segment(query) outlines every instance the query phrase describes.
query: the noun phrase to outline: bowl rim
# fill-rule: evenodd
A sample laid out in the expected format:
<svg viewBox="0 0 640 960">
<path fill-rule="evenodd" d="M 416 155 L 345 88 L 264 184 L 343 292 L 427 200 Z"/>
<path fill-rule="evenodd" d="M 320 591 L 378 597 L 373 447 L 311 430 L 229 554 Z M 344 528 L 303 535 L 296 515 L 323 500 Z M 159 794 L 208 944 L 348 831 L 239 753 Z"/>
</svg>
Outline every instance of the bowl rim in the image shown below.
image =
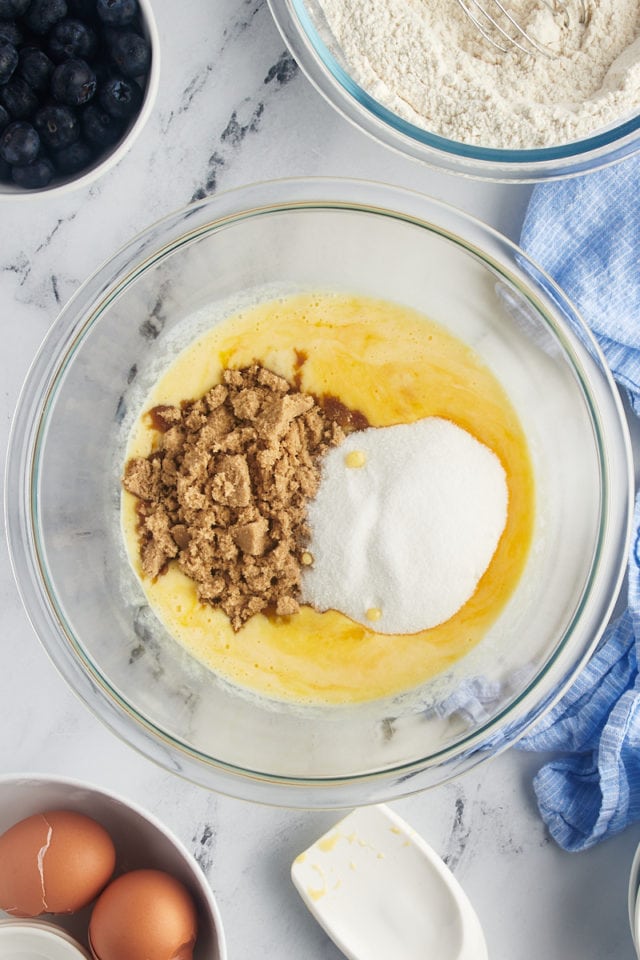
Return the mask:
<svg viewBox="0 0 640 960">
<path fill-rule="evenodd" d="M 289 50 L 307 78 L 328 103 L 355 126 L 376 140 L 399 152 L 439 168 L 471 177 L 499 182 L 530 182 L 564 178 L 608 166 L 640 150 L 640 110 L 633 116 L 582 139 L 548 147 L 520 149 L 492 148 L 463 143 L 433 133 L 400 117 L 361 87 L 339 63 L 317 31 L 303 0 L 267 0 L 274 20 Z"/>
<path fill-rule="evenodd" d="M 218 960 L 227 960 L 227 951 L 225 935 L 220 910 L 214 893 L 202 868 L 181 839 L 161 820 L 154 814 L 129 798 L 110 788 L 66 775 L 30 771 L 0 774 L 0 800 L 2 789 L 6 786 L 18 787 L 22 784 L 45 785 L 53 785 L 71 789 L 80 793 L 92 793 L 101 795 L 116 804 L 128 809 L 147 822 L 168 840 L 188 867 L 201 895 L 205 902 L 215 928 L 219 956 Z"/>
<path fill-rule="evenodd" d="M 79 176 L 71 175 L 60 182 L 53 182 L 45 187 L 34 189 L 22 189 L 12 184 L 0 184 L 0 203 L 16 200 L 38 199 L 48 195 L 61 196 L 91 184 L 116 166 L 132 146 L 141 133 L 154 109 L 159 89 L 160 71 L 160 38 L 151 0 L 138 0 L 142 13 L 142 24 L 148 36 L 152 52 L 151 63 L 141 107 L 133 123 L 125 134 L 112 148 L 108 148 L 86 171 Z"/>
<path fill-rule="evenodd" d="M 636 847 L 629 873 L 628 893 L 627 902 L 630 930 L 634 946 L 638 954 L 639 951 L 638 935 L 640 932 L 636 920 L 636 906 L 638 898 L 640 894 L 640 842 Z"/>
<path fill-rule="evenodd" d="M 30 948 L 36 949 L 44 941 L 55 946 L 57 954 L 64 953 L 65 960 L 91 960 L 89 951 L 63 929 L 47 921 L 35 921 L 0 917 L 0 947 L 5 939 L 5 950 L 7 940 L 15 942 L 17 938 L 19 949 L 26 951 Z"/>
<path fill-rule="evenodd" d="M 25 610 L 48 655 L 72 689 L 96 716 L 132 747 L 188 779 L 244 799 L 287 805 L 340 807 L 381 797 L 404 796 L 425 788 L 437 765 L 441 783 L 486 756 L 487 734 L 503 726 L 499 739 L 491 743 L 492 756 L 504 750 L 557 701 L 596 647 L 611 614 L 624 576 L 632 522 L 633 470 L 629 433 L 619 394 L 596 341 L 555 282 L 512 242 L 494 229 L 453 206 L 407 189 L 369 181 L 327 178 L 272 180 L 246 185 L 197 202 L 164 217 L 132 239 L 102 265 L 75 293 L 50 329 L 26 377 L 11 426 L 6 464 L 5 519 L 10 560 Z M 515 700 L 475 732 L 435 755 L 364 774 L 310 778 L 281 776 L 241 768 L 205 755 L 170 736 L 123 699 L 92 666 L 91 660 L 66 633 L 44 585 L 44 575 L 34 543 L 32 513 L 35 509 L 33 486 L 39 431 L 56 380 L 90 321 L 119 289 L 180 241 L 234 220 L 285 208 L 307 209 L 327 206 L 362 210 L 414 222 L 458 242 L 495 267 L 497 257 L 510 255 L 508 275 L 513 282 L 516 265 L 527 264 L 527 297 L 552 327 L 571 355 L 578 338 L 562 320 L 562 312 L 576 321 L 607 388 L 599 399 L 606 401 L 617 432 L 599 430 L 598 448 L 603 479 L 601 529 L 605 523 L 607 562 L 603 569 L 602 542 L 597 547 L 585 593 L 573 619 L 579 624 L 586 605 L 597 606 L 597 622 L 590 627 L 577 661 L 567 650 L 574 620 L 566 629 L 551 658 Z M 598 595 L 587 595 L 596 572 L 602 581 Z M 606 458 L 601 444 L 617 446 L 616 456 Z M 618 488 L 612 502 L 608 488 L 610 471 Z M 97 688 L 102 712 L 93 704 Z M 391 791 L 388 780 L 393 774 L 397 779 Z M 593 416 L 591 392 L 585 394 Z M 321 797 L 312 796 L 321 787 Z"/>
</svg>

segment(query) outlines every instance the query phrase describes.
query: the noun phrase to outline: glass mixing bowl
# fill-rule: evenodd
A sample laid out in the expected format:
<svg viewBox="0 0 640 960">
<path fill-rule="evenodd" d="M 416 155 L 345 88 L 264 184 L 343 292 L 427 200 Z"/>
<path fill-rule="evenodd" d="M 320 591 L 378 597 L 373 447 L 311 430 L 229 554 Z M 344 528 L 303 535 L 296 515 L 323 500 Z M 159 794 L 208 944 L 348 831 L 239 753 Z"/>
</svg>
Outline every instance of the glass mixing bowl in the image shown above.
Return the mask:
<svg viewBox="0 0 640 960">
<path fill-rule="evenodd" d="M 406 120 L 382 104 L 355 81 L 340 46 L 328 24 L 319 0 L 268 0 L 272 14 L 285 42 L 299 65 L 311 82 L 333 107 L 367 134 L 404 154 L 445 170 L 497 181 L 530 182 L 584 173 L 608 165 L 634 153 L 640 148 L 640 113 L 625 117 L 584 139 L 543 148 L 529 149 L 499 149 L 467 144 L 437 135 Z"/>
<path fill-rule="evenodd" d="M 193 205 L 155 224 L 121 250 L 79 289 L 53 326 L 30 371 L 15 414 L 8 456 L 6 520 L 14 571 L 28 614 L 48 654 L 80 697 L 116 734 L 168 769 L 206 786 L 244 798 L 298 806 L 348 806 L 406 795 L 445 780 L 507 746 L 561 694 L 594 649 L 612 611 L 624 571 L 629 534 L 632 481 L 630 446 L 621 401 L 597 346 L 560 290 L 513 244 L 489 228 L 450 207 L 411 192 L 372 183 L 323 179 L 256 184 Z M 418 310 L 469 344 L 500 380 L 520 418 L 528 439 L 537 490 L 533 543 L 515 593 L 484 639 L 446 672 L 406 694 L 351 706 L 299 706 L 252 695 L 214 675 L 175 642 L 152 613 L 123 548 L 120 521 L 120 481 L 129 427 L 150 387 L 186 338 L 242 302 L 255 302 L 276 290 L 346 291 L 394 301 Z"/>
</svg>

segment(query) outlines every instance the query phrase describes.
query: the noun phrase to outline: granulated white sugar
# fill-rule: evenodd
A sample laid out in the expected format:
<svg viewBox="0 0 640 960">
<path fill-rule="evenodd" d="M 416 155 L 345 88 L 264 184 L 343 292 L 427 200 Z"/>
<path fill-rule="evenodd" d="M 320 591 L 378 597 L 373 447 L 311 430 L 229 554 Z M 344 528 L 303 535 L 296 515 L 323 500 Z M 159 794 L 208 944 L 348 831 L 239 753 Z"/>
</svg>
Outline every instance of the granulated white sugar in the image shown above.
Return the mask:
<svg viewBox="0 0 640 960">
<path fill-rule="evenodd" d="M 309 510 L 311 540 L 308 550 L 314 561 L 303 572 L 303 600 L 320 610 L 335 609 L 381 633 L 413 633 L 447 621 L 472 596 L 495 551 L 507 519 L 508 493 L 505 472 L 497 456 L 465 430 L 442 418 L 431 417 L 409 424 L 367 430 L 350 434 L 341 446 L 330 451 L 324 458 L 319 491 Z"/>
</svg>

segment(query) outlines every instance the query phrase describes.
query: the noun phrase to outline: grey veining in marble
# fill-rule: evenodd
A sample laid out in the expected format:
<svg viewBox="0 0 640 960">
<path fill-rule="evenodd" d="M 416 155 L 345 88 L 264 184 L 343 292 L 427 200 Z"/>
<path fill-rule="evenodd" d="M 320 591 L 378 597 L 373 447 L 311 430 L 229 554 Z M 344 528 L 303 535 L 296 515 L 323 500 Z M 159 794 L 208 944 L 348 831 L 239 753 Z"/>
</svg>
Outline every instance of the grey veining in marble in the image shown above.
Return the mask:
<svg viewBox="0 0 640 960">
<path fill-rule="evenodd" d="M 62 305 L 107 257 L 146 225 L 196 198 L 257 180 L 286 176 L 340 175 L 388 181 L 428 193 L 466 209 L 516 238 L 530 189 L 477 183 L 436 172 L 394 154 L 357 131 L 324 102 L 286 52 L 265 0 L 154 0 L 163 53 L 157 107 L 138 141 L 117 167 L 89 188 L 32 202 L 0 201 L 1 440 L 4 459 L 11 415 L 30 360 Z M 340 954 L 298 900 L 288 877 L 291 860 L 339 818 L 335 813 L 270 809 L 212 794 L 155 767 L 109 733 L 76 698 L 55 672 L 28 624 L 13 581 L 3 538 L 0 548 L 0 606 L 2 617 L 0 772 L 57 772 L 109 786 L 152 810 L 180 835 L 206 872 L 221 908 L 232 960 L 262 957 L 284 960 L 338 960 Z M 634 828 L 588 853 L 570 856 L 560 851 L 549 839 L 534 807 L 531 779 L 542 758 L 511 751 L 453 783 L 393 805 L 447 861 L 473 901 L 485 930 L 492 960 L 633 960 L 633 948 L 626 921 L 626 879 L 640 831 Z"/>
</svg>

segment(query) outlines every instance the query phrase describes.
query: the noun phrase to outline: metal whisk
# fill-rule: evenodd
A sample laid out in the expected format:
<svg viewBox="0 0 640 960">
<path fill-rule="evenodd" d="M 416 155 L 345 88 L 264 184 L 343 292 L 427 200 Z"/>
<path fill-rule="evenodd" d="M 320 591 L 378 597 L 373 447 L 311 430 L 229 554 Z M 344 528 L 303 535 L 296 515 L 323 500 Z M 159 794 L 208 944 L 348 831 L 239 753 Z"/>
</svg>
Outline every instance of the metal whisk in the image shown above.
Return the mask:
<svg viewBox="0 0 640 960">
<path fill-rule="evenodd" d="M 537 52 L 547 56 L 554 56 L 554 52 L 529 33 L 518 21 L 502 0 L 457 0 L 459 5 L 485 39 L 495 47 L 507 53 L 511 47 L 515 47 L 528 54 L 533 55 Z M 563 0 L 542 0 L 553 13 L 562 13 L 568 25 L 570 15 L 569 4 Z M 587 0 L 577 0 L 576 6 L 581 22 L 586 22 L 588 18 Z"/>
</svg>

